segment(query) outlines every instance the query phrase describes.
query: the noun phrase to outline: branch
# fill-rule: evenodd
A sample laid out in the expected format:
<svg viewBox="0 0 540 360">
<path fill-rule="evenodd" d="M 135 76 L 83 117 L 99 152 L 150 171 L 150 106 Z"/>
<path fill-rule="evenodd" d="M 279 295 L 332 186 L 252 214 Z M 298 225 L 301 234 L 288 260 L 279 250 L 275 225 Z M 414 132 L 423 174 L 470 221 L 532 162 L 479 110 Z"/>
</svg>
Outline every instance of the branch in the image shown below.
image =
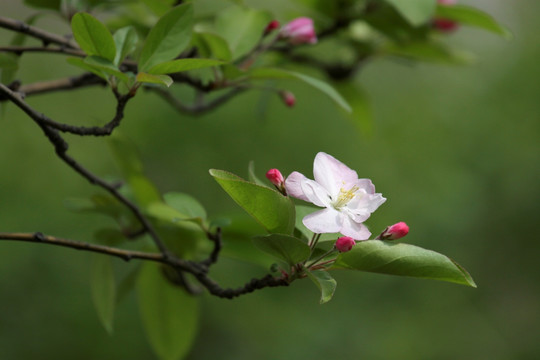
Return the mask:
<svg viewBox="0 0 540 360">
<path fill-rule="evenodd" d="M 21 93 L 24 97 L 51 92 L 69 90 L 94 85 L 107 85 L 106 81 L 99 77 L 91 73 L 83 73 L 82 75 L 47 81 L 31 83 L 32 84 L 22 85 L 18 81 L 8 86 L 11 90 Z M 11 100 L 6 96 L 0 96 L 0 102 Z"/>
<path fill-rule="evenodd" d="M 83 51 L 74 49 L 66 48 L 47 47 L 43 46 L 39 47 L 21 46 L 5 46 L 0 48 L 0 52 L 9 52 L 14 53 L 18 55 L 21 55 L 26 52 L 52 53 L 57 54 L 70 55 L 80 57 L 84 57 L 87 55 Z"/>
<path fill-rule="evenodd" d="M 145 88 L 156 93 L 170 105 L 178 111 L 182 113 L 186 113 L 194 115 L 200 115 L 210 111 L 223 104 L 248 89 L 245 87 L 236 87 L 233 89 L 209 102 L 205 103 L 190 105 L 185 105 L 180 101 L 170 92 L 165 89 L 154 87 L 150 88 Z"/>
<path fill-rule="evenodd" d="M 146 231 L 151 237 L 155 244 L 163 255 L 167 258 L 172 258 L 174 257 L 168 250 L 157 234 L 150 222 L 145 217 L 137 206 L 118 191 L 116 187 L 106 182 L 92 173 L 67 154 L 68 145 L 60 135 L 56 129 L 50 127 L 44 119 L 48 119 L 43 114 L 39 114 L 25 103 L 18 95 L 2 84 L 0 84 L 0 93 L 4 93 L 9 99 L 29 116 L 43 131 L 46 136 L 54 147 L 57 155 L 60 158 L 69 166 L 92 184 L 99 186 L 108 192 L 130 209 Z M 120 99 L 118 105 L 120 108 Z"/>
<path fill-rule="evenodd" d="M 12 30 L 18 32 L 23 33 L 38 39 L 42 41 L 46 45 L 52 43 L 57 44 L 70 49 L 80 49 L 77 45 L 70 40 L 64 37 L 51 33 L 45 31 L 17 20 L 12 19 L 0 16 L 0 27 Z"/>
<path fill-rule="evenodd" d="M 151 253 L 121 249 L 117 248 L 66 239 L 43 235 L 42 233 L 0 233 L 0 240 L 10 240 L 46 244 L 99 253 L 120 258 L 126 261 L 136 259 L 161 263 L 172 267 L 179 270 L 193 274 L 206 289 L 213 295 L 223 298 L 231 299 L 238 296 L 250 293 L 256 290 L 268 287 L 288 286 L 289 282 L 284 278 L 276 278 L 271 275 L 267 275 L 259 279 L 253 279 L 242 286 L 234 289 L 230 288 L 223 288 L 218 284 L 207 276 L 205 267 L 198 263 L 184 260 L 173 257 L 167 257 L 160 253 Z"/>
<path fill-rule="evenodd" d="M 120 95 L 115 91 L 114 93 L 117 99 L 116 113 L 112 120 L 103 126 L 101 127 L 96 126 L 92 127 L 77 126 L 66 124 L 56 122 L 45 115 L 41 113 L 39 113 L 28 105 L 19 95 L 4 85 L 0 83 L 0 92 L 3 92 L 6 97 L 26 113 L 30 117 L 39 123 L 60 131 L 74 134 L 82 136 L 105 136 L 110 135 L 113 131 L 120 123 L 124 116 L 124 110 L 127 103 L 134 95 L 132 92 L 124 95 Z M 63 85 L 66 85 L 63 81 Z"/>
</svg>

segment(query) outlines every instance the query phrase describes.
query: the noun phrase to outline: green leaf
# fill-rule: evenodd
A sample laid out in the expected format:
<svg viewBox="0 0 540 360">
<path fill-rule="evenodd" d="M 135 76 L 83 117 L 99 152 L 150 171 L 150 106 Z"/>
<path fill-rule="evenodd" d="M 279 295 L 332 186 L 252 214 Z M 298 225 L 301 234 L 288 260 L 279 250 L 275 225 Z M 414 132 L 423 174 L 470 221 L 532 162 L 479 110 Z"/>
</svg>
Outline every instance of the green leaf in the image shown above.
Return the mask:
<svg viewBox="0 0 540 360">
<path fill-rule="evenodd" d="M 308 276 L 315 284 L 321 292 L 320 304 L 323 304 L 331 300 L 334 294 L 337 284 L 334 278 L 327 272 L 323 270 L 317 270 L 313 271 L 308 271 L 306 272 Z"/>
<path fill-rule="evenodd" d="M 79 58 L 72 57 L 68 57 L 66 60 L 69 64 L 73 65 L 82 69 L 88 71 L 105 80 L 108 81 L 108 74 L 101 70 L 101 69 L 91 65 L 87 64 L 83 59 Z"/>
<path fill-rule="evenodd" d="M 373 240 L 358 242 L 350 252 L 339 254 L 332 268 L 338 268 L 349 269 L 394 275 L 441 280 L 476 287 L 476 285 L 468 272 L 455 262 L 449 258 L 436 252 L 411 245 L 403 243 L 396 243 L 385 241 Z"/>
<path fill-rule="evenodd" d="M 62 0 L 24 0 L 24 4 L 30 7 L 40 8 L 47 9 L 56 10 L 60 10 L 60 5 L 61 7 Z"/>
<path fill-rule="evenodd" d="M 150 344 L 160 359 L 167 360 L 178 360 L 183 358 L 191 347 L 197 333 L 198 321 L 198 302 L 196 298 L 188 294 L 179 287 L 175 287 L 167 281 L 160 270 L 160 266 L 146 262 L 140 270 L 136 286 L 139 303 L 139 308 L 143 324 Z"/>
<path fill-rule="evenodd" d="M 308 245 L 302 241 L 292 236 L 281 234 L 272 234 L 264 236 L 257 236 L 253 238 L 254 245 L 261 250 L 277 258 L 286 262 L 291 266 L 304 261 L 308 259 L 310 255 L 310 249 Z"/>
<path fill-rule="evenodd" d="M 212 59 L 208 59 L 190 58 L 188 59 L 179 59 L 166 62 L 158 64 L 149 69 L 147 73 L 154 74 L 168 74 L 175 73 L 197 69 L 204 68 L 221 65 L 223 61 Z"/>
<path fill-rule="evenodd" d="M 215 34 L 209 33 L 195 33 L 193 38 L 195 45 L 198 49 L 202 56 L 207 57 L 213 57 L 227 62 L 231 60 L 232 56 L 231 52 L 227 43 L 221 36 Z"/>
<path fill-rule="evenodd" d="M 454 50 L 448 47 L 444 44 L 433 42 L 413 42 L 406 44 L 389 43 L 381 48 L 381 52 L 385 52 L 389 54 L 416 60 L 453 65 L 465 65 L 473 63 L 475 59 L 474 55 L 461 51 Z"/>
<path fill-rule="evenodd" d="M 136 77 L 136 81 L 143 83 L 150 83 L 164 85 L 168 87 L 169 87 L 173 84 L 173 80 L 170 76 L 166 75 L 155 75 L 142 72 L 139 72 Z"/>
<path fill-rule="evenodd" d="M 413 25 L 416 26 L 422 25 L 431 19 L 435 13 L 436 5 L 437 4 L 436 0 L 385 0 L 396 8 L 406 20 Z"/>
<path fill-rule="evenodd" d="M 248 167 L 248 177 L 250 182 L 257 184 L 262 186 L 269 187 L 265 182 L 258 178 L 256 174 L 255 173 L 255 168 L 254 161 L 250 161 Z"/>
<path fill-rule="evenodd" d="M 216 20 L 216 32 L 226 40 L 232 55 L 232 60 L 235 60 L 249 53 L 260 41 L 264 30 L 267 25 L 272 19 L 268 13 L 258 10 L 237 6 L 232 6 L 219 14 Z"/>
<path fill-rule="evenodd" d="M 116 48 L 114 40 L 108 29 L 98 20 L 91 15 L 86 13 L 77 13 L 72 17 L 71 26 L 75 39 L 83 51 L 88 55 L 96 55 L 113 62 L 116 54 Z"/>
<path fill-rule="evenodd" d="M 112 75 L 123 81 L 127 83 L 129 81 L 129 77 L 125 74 L 120 71 L 117 66 L 110 61 L 104 58 L 97 56 L 87 56 L 83 61 L 88 65 L 107 74 Z"/>
<path fill-rule="evenodd" d="M 113 38 L 115 43 L 116 49 L 116 54 L 114 59 L 114 63 L 117 67 L 124 59 L 124 58 L 134 50 L 138 41 L 138 36 L 135 28 L 131 26 L 127 26 L 119 29 L 115 32 Z"/>
<path fill-rule="evenodd" d="M 94 260 L 92 265 L 91 280 L 91 284 L 92 298 L 99 318 L 102 324 L 109 334 L 112 334 L 116 299 L 116 286 L 112 264 L 112 259 L 109 257 L 101 255 L 94 255 Z"/>
<path fill-rule="evenodd" d="M 210 173 L 220 185 L 233 199 L 238 204 L 270 233 L 292 234 L 295 222 L 295 210 L 294 205 L 291 199 L 272 189 L 249 182 L 231 173 L 221 170 L 211 169 Z"/>
<path fill-rule="evenodd" d="M 108 138 L 108 145 L 123 175 L 126 177 L 133 175 L 139 175 L 143 173 L 143 166 L 139 156 L 138 150 L 133 142 L 126 137 L 121 135 L 119 132 L 115 132 L 110 136 Z"/>
<path fill-rule="evenodd" d="M 171 9 L 175 2 L 175 0 L 142 0 L 143 3 L 154 13 L 159 16 L 161 16 Z"/>
<path fill-rule="evenodd" d="M 295 79 L 300 80 L 329 96 L 331 99 L 348 112 L 352 111 L 351 107 L 343 97 L 329 84 L 323 81 L 300 73 L 274 68 L 258 68 L 251 71 L 249 75 L 250 79 Z"/>
<path fill-rule="evenodd" d="M 139 60 L 139 64 L 141 71 L 145 72 L 155 65 L 172 59 L 179 55 L 186 47 L 190 42 L 193 24 L 193 8 L 191 4 L 185 4 L 174 8 L 160 18 L 156 25 L 152 28 L 145 41 Z"/>
<path fill-rule="evenodd" d="M 170 192 L 163 195 L 165 203 L 180 212 L 185 214 L 191 218 L 195 218 L 206 219 L 207 216 L 206 211 L 199 201 L 193 197 L 187 194 L 178 192 Z"/>
<path fill-rule="evenodd" d="M 436 12 L 436 16 L 442 18 L 453 20 L 461 24 L 477 27 L 489 31 L 507 38 L 511 38 L 512 36 L 511 32 L 503 26 L 498 23 L 494 18 L 482 11 L 475 8 L 463 5 L 458 5 L 446 6 L 438 5 Z"/>
<path fill-rule="evenodd" d="M 162 201 L 160 193 L 154 184 L 148 178 L 141 174 L 142 175 L 133 175 L 128 177 L 127 181 L 131 190 L 135 196 L 138 204 L 144 207 L 148 206 L 153 203 Z"/>
</svg>

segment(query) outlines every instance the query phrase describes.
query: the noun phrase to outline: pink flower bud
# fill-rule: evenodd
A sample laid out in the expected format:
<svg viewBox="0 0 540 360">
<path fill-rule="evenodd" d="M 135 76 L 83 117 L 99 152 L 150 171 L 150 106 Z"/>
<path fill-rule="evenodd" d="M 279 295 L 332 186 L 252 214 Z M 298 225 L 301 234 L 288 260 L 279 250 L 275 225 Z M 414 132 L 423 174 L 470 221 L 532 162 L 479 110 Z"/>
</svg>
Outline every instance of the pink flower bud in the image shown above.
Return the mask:
<svg viewBox="0 0 540 360">
<path fill-rule="evenodd" d="M 267 35 L 276 29 L 279 28 L 280 24 L 279 21 L 275 20 L 272 20 L 266 27 L 264 31 L 264 35 Z"/>
<path fill-rule="evenodd" d="M 303 17 L 299 17 L 286 24 L 281 30 L 280 36 L 283 38 L 288 39 L 290 43 L 295 45 L 302 44 L 306 43 L 313 44 L 317 43 L 317 38 L 313 24 L 313 20 L 311 18 Z"/>
<path fill-rule="evenodd" d="M 270 169 L 266 174 L 267 179 L 274 185 L 279 188 L 283 187 L 284 183 L 284 178 L 280 171 L 277 169 Z"/>
<path fill-rule="evenodd" d="M 437 0 L 438 4 L 445 5 L 453 5 L 457 3 L 457 0 Z"/>
<path fill-rule="evenodd" d="M 295 105 L 296 101 L 294 94 L 288 91 L 280 91 L 280 95 L 285 104 L 289 107 L 293 107 Z"/>
<path fill-rule="evenodd" d="M 335 246 L 338 251 L 344 253 L 342 252 L 347 252 L 351 250 L 352 248 L 356 243 L 354 239 L 351 237 L 345 236 L 343 237 L 339 237 L 336 241 Z"/>
<path fill-rule="evenodd" d="M 401 238 L 407 235 L 409 231 L 409 229 L 408 225 L 404 222 L 399 222 L 395 224 L 386 228 L 381 234 L 378 238 L 384 240 L 393 240 Z"/>
</svg>

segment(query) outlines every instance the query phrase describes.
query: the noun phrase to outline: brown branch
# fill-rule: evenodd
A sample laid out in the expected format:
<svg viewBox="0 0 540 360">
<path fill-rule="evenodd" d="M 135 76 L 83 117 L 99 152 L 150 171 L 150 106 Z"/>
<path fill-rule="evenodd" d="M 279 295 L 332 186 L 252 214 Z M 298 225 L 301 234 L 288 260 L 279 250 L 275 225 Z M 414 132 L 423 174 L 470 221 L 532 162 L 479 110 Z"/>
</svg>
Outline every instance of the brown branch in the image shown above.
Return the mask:
<svg viewBox="0 0 540 360">
<path fill-rule="evenodd" d="M 79 49 L 79 47 L 73 42 L 65 37 L 50 33 L 36 27 L 32 26 L 20 21 L 0 16 L 0 28 L 3 28 L 26 34 L 42 41 L 46 45 L 52 43 L 56 44 L 72 49 Z"/>
<path fill-rule="evenodd" d="M 92 184 L 99 186 L 108 192 L 130 209 L 133 214 L 139 221 L 143 227 L 150 236 L 162 254 L 167 258 L 172 258 L 174 257 L 168 250 L 157 234 L 150 222 L 145 217 L 137 206 L 117 190 L 116 186 L 110 184 L 95 175 L 81 165 L 74 159 L 67 154 L 68 145 L 60 135 L 57 129 L 51 128 L 45 120 L 45 115 L 38 113 L 29 106 L 14 92 L 2 84 L 0 84 L 0 93 L 4 93 L 10 100 L 22 110 L 40 127 L 55 149 L 57 156 L 65 162 L 69 166 Z"/>
<path fill-rule="evenodd" d="M 238 296 L 250 293 L 256 290 L 268 287 L 288 286 L 289 282 L 284 277 L 276 278 L 271 275 L 267 275 L 259 279 L 253 279 L 242 286 L 234 289 L 230 288 L 223 288 L 213 280 L 207 276 L 207 270 L 205 266 L 195 262 L 180 259 L 176 257 L 167 257 L 160 253 L 150 253 L 123 249 L 60 238 L 51 236 L 47 236 L 39 232 L 35 233 L 0 233 L 0 240 L 8 240 L 28 242 L 46 244 L 99 253 L 120 258 L 126 261 L 136 259 L 156 262 L 171 266 L 175 269 L 193 274 L 197 279 L 211 294 L 219 297 L 231 299 Z"/>
<path fill-rule="evenodd" d="M 40 46 L 42 47 L 20 46 L 5 46 L 0 48 L 0 52 L 9 52 L 14 53 L 18 55 L 22 55 L 22 54 L 27 52 L 50 53 L 57 54 L 70 55 L 80 57 L 84 57 L 87 55 L 83 51 L 74 49 L 66 48 L 48 47 Z"/>
<path fill-rule="evenodd" d="M 14 91 L 21 93 L 24 97 L 52 92 L 75 89 L 78 88 L 95 85 L 107 85 L 106 81 L 99 77 L 91 73 L 83 73 L 82 75 L 46 81 L 38 82 L 22 85 L 18 81 L 16 86 L 10 85 L 9 88 Z M 8 97 L 4 97 L 0 96 L 0 102 L 9 100 Z"/>
<path fill-rule="evenodd" d="M 159 95 L 163 99 L 170 105 L 178 111 L 182 113 L 185 113 L 193 115 L 201 115 L 212 110 L 228 101 L 248 89 L 246 87 L 237 87 L 218 97 L 206 103 L 197 104 L 191 105 L 187 105 L 183 103 L 179 100 L 170 92 L 165 89 L 154 87 L 148 87 L 147 90 L 152 91 Z"/>
<path fill-rule="evenodd" d="M 32 108 L 16 93 L 4 85 L 0 83 L 0 92 L 3 92 L 6 98 L 12 102 L 25 112 L 28 116 L 35 120 L 39 123 L 60 131 L 74 134 L 82 136 L 105 136 L 110 135 L 113 131 L 120 123 L 124 116 L 124 110 L 127 103 L 134 95 L 132 92 L 124 95 L 120 95 L 115 91 L 114 93 L 117 99 L 116 113 L 112 120 L 103 126 L 101 127 L 96 126 L 92 127 L 76 126 L 68 124 L 59 123 L 51 119 L 45 115 L 36 111 Z"/>
</svg>

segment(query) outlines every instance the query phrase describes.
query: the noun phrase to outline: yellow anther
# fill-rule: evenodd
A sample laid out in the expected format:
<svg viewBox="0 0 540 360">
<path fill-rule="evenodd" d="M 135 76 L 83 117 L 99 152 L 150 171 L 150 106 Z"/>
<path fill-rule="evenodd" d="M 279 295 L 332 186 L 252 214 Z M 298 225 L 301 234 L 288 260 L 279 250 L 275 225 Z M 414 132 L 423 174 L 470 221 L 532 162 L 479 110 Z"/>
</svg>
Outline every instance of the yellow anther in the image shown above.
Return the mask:
<svg viewBox="0 0 540 360">
<path fill-rule="evenodd" d="M 340 190 L 337 198 L 332 204 L 335 209 L 338 210 L 344 206 L 356 196 L 356 192 L 358 191 L 358 187 L 354 185 L 351 189 L 347 190 L 340 188 Z"/>
</svg>

